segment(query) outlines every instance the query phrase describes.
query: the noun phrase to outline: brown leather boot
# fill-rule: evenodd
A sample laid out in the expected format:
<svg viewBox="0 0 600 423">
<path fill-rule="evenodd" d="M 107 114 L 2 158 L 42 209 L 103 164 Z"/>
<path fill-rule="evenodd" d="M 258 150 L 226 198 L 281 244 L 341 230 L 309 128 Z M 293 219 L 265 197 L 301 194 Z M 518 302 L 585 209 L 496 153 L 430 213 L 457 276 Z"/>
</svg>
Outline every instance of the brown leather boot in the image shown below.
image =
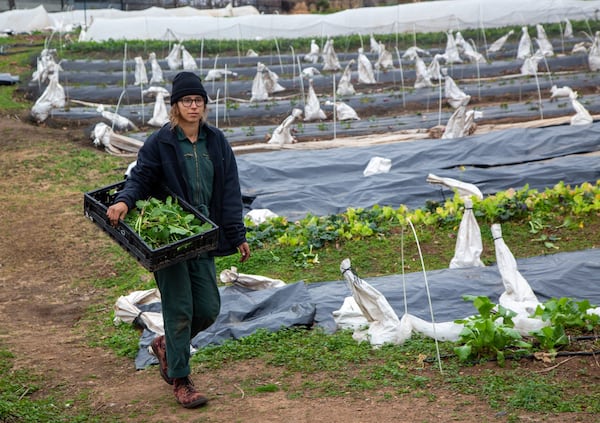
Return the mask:
<svg viewBox="0 0 600 423">
<path fill-rule="evenodd" d="M 201 406 L 207 403 L 208 399 L 203 395 L 197 391 L 192 381 L 189 376 L 184 378 L 174 378 L 174 394 L 177 401 L 180 404 L 185 408 L 193 408 Z"/>
<path fill-rule="evenodd" d="M 167 384 L 173 385 L 173 378 L 168 376 L 168 368 L 166 355 L 166 351 L 165 336 L 159 336 L 154 338 L 151 344 L 151 347 L 155 356 L 159 359 L 159 366 L 160 374 Z"/>
</svg>

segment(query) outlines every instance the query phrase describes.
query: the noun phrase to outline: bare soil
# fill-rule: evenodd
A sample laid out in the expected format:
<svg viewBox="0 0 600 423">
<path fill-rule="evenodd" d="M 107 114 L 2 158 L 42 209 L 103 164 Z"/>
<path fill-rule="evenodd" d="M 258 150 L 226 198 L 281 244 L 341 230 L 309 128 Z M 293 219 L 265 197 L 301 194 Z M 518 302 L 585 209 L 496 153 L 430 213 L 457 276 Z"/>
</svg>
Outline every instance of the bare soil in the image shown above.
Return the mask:
<svg viewBox="0 0 600 423">
<path fill-rule="evenodd" d="M 458 393 L 442 381 L 437 369 L 427 364 L 422 368 L 415 361 L 415 371 L 431 380 L 422 393 L 401 393 L 384 388 L 376 392 L 366 392 L 363 396 L 347 395 L 339 397 L 287 397 L 286 390 L 300 391 L 303 383 L 320 375 L 284 376 L 287 388 L 272 392 L 246 394 L 241 387 L 251 378 L 261 385 L 283 381 L 282 371 L 258 361 L 246 361 L 229 364 L 222 370 L 196 370 L 193 376 L 196 383 L 210 398 L 209 404 L 201 409 L 187 410 L 176 404 L 169 386 L 163 382 L 156 366 L 137 372 L 131 359 L 118 357 L 111 349 L 90 347 L 85 334 L 92 323 L 85 319 L 85 312 L 91 306 L 110 317 L 112 304 L 107 302 L 104 291 L 93 287 L 91 280 L 108 277 L 116 272 L 108 258 L 101 255 L 102 247 L 111 241 L 84 217 L 82 211 L 82 193 L 73 187 L 58 190 L 45 180 L 40 170 L 54 148 L 67 144 L 74 149 L 87 148 L 101 155 L 106 153 L 91 147 L 80 128 L 51 128 L 32 124 L 17 116 L 4 116 L 0 121 L 0 218 L 2 228 L 0 243 L 0 322 L 0 347 L 14 353 L 16 369 L 26 369 L 43 378 L 41 389 L 34 394 L 34 398 L 52 395 L 64 401 L 73 400 L 72 411 L 90 407 L 94 414 L 111 421 L 134 422 L 240 422 L 251 423 L 274 422 L 445 422 L 454 421 L 468 423 L 516 421 L 531 422 L 583 422 L 600 421 L 598 416 L 582 413 L 547 414 L 543 411 L 509 414 L 501 409 L 493 409 L 478 396 Z M 600 365 L 595 357 L 559 360 L 555 373 L 557 381 L 579 378 L 583 389 L 594 388 L 600 381 Z M 524 378 L 530 372 L 543 371 L 552 365 L 539 362 L 521 362 Z M 464 374 L 504 370 L 492 365 L 464 368 Z M 93 181 L 96 175 L 90 170 L 81 176 L 83 181 Z"/>
</svg>

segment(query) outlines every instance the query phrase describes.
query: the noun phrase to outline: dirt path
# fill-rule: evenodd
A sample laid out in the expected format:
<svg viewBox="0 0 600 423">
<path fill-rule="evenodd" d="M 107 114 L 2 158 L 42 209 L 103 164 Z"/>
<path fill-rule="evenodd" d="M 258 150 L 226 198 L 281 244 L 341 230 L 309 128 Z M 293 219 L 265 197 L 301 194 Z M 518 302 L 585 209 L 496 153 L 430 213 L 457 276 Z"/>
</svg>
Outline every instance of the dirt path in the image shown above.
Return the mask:
<svg viewBox="0 0 600 423">
<path fill-rule="evenodd" d="M 81 129 L 65 129 L 34 126 L 11 116 L 4 116 L 0 121 L 0 217 L 3 235 L 0 240 L 0 319 L 3 323 L 0 333 L 0 347 L 14 353 L 16 368 L 23 368 L 43 377 L 44 384 L 34 397 L 54 395 L 63 400 L 74 400 L 73 410 L 90 407 L 96 415 L 122 422 L 154 421 L 159 422 L 241 422 L 252 423 L 275 422 L 429 422 L 452 421 L 479 423 L 483 421 L 506 421 L 505 417 L 474 396 L 457 394 L 442 386 L 430 386 L 431 398 L 393 393 L 388 401 L 382 401 L 367 397 L 313 398 L 288 399 L 284 391 L 247 395 L 239 386 L 252 377 L 261 383 L 279 383 L 280 371 L 252 361 L 237 363 L 219 371 L 212 371 L 194 375 L 196 382 L 210 396 L 209 406 L 198 410 L 185 410 L 175 403 L 169 386 L 162 381 L 155 367 L 137 372 L 131 360 L 117 357 L 112 350 L 90 347 L 84 333 L 92 329 L 83 316 L 90 305 L 110 319 L 112 304 L 107 302 L 102 291 L 94 288 L 89 281 L 110 276 L 115 270 L 99 252 L 102 246 L 111 241 L 84 218 L 81 211 L 82 193 L 75 188 L 57 190 L 45 177 L 51 150 L 67 142 L 72 149 L 90 148 Z M 542 417 L 524 413 L 526 421 L 567 421 L 570 416 Z M 300 376 L 288 383 L 298 388 L 304 382 Z M 81 179 L 94 181 L 93 171 L 89 170 Z"/>
</svg>

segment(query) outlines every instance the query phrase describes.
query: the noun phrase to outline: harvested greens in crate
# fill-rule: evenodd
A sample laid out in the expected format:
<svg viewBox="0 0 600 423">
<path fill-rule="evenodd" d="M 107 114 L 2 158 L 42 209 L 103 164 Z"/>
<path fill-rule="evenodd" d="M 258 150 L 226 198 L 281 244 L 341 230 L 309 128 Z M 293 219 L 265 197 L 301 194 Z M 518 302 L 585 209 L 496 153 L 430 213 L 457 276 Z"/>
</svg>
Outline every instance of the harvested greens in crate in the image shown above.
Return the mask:
<svg viewBox="0 0 600 423">
<path fill-rule="evenodd" d="M 148 271 L 154 271 L 196 256 L 200 253 L 216 249 L 218 239 L 218 226 L 184 200 L 171 193 L 165 194 L 164 200 L 156 198 L 137 201 L 135 209 L 130 210 L 124 221 L 119 223 L 116 227 L 111 226 L 106 215 L 106 210 L 113 202 L 119 190 L 123 188 L 124 181 L 84 194 L 84 210 L 85 214 L 139 261 Z"/>
</svg>

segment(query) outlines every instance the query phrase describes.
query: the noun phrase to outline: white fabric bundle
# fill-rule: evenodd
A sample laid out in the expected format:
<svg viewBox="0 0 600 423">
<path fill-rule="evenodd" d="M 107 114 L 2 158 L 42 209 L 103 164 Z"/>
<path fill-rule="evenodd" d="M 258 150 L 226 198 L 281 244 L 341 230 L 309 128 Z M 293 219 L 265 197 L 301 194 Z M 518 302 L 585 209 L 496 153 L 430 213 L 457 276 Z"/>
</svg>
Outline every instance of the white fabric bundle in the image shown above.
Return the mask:
<svg viewBox="0 0 600 423">
<path fill-rule="evenodd" d="M 181 45 L 178 43 L 174 43 L 173 46 L 166 59 L 168 66 L 170 70 L 179 70 L 182 66 L 181 49 Z"/>
<path fill-rule="evenodd" d="M 341 121 L 354 120 L 360 120 L 359 116 L 358 116 L 356 111 L 350 106 L 343 102 L 339 101 L 334 103 L 330 101 L 326 101 L 325 105 L 330 106 L 334 106 L 335 108 L 336 116 L 337 120 Z"/>
<path fill-rule="evenodd" d="M 380 70 L 389 70 L 394 68 L 393 63 L 393 58 L 391 53 L 386 49 L 384 44 L 380 42 L 379 44 L 378 59 L 374 65 L 375 69 Z"/>
<path fill-rule="evenodd" d="M 341 69 L 341 66 L 334 49 L 334 40 L 330 38 L 326 42 L 325 46 L 323 48 L 322 56 L 324 63 L 323 70 L 334 71 Z"/>
<path fill-rule="evenodd" d="M 514 34 L 514 30 L 510 30 L 508 33 L 498 39 L 488 47 L 488 52 L 496 52 L 500 51 L 510 36 Z"/>
<path fill-rule="evenodd" d="M 538 45 L 540 51 L 542 55 L 546 57 L 550 57 L 554 56 L 554 53 L 552 43 L 549 41 L 545 31 L 542 25 L 538 24 L 536 25 L 537 33 L 537 37 L 536 41 Z"/>
<path fill-rule="evenodd" d="M 141 56 L 136 56 L 134 59 L 135 64 L 134 79 L 134 85 L 138 86 L 139 85 L 144 85 L 148 84 L 147 72 L 146 71 L 145 64 Z"/>
<path fill-rule="evenodd" d="M 458 107 L 449 119 L 447 124 L 441 137 L 443 139 L 449 139 L 460 138 L 469 135 L 474 124 L 475 119 L 482 118 L 482 112 L 478 111 L 466 110 L 466 104 Z"/>
<path fill-rule="evenodd" d="M 448 31 L 446 34 L 447 36 L 447 40 L 446 47 L 445 51 L 443 55 L 446 63 L 462 63 L 458 49 L 452 31 Z"/>
<path fill-rule="evenodd" d="M 320 54 L 320 49 L 318 45 L 315 41 L 314 39 L 311 40 L 310 51 L 304 57 L 304 61 L 309 62 L 313 64 L 317 64 Z"/>
<path fill-rule="evenodd" d="M 443 73 L 446 75 L 444 76 L 445 82 L 444 87 L 445 97 L 449 104 L 455 109 L 461 106 L 465 106 L 470 102 L 471 96 L 465 93 L 458 87 L 454 81 L 447 73 L 444 69 Z"/>
<path fill-rule="evenodd" d="M 248 274 L 239 273 L 237 267 L 233 266 L 229 269 L 223 270 L 220 274 L 220 278 L 221 282 L 238 286 L 253 290 L 259 290 L 277 288 L 287 285 L 286 283 L 279 279 L 275 279 L 260 275 Z"/>
<path fill-rule="evenodd" d="M 295 108 L 289 116 L 274 130 L 272 135 L 267 144 L 274 144 L 279 145 L 295 143 L 296 139 L 293 135 L 291 131 L 291 126 L 296 120 L 302 116 L 302 110 Z"/>
<path fill-rule="evenodd" d="M 364 50 L 360 47 L 358 50 L 357 67 L 358 65 L 358 82 L 366 84 L 375 84 L 376 82 L 373 71 L 373 67 L 368 57 L 364 54 Z"/>
<path fill-rule="evenodd" d="M 197 63 L 196 62 L 192 55 L 186 49 L 182 44 L 181 49 L 182 61 L 183 69 L 192 71 L 198 69 Z"/>
<path fill-rule="evenodd" d="M 590 124 L 594 121 L 592 117 L 587 110 L 577 99 L 577 92 L 571 92 L 570 97 L 571 102 L 572 106 L 577 113 L 571 117 L 570 124 L 573 125 L 585 125 Z"/>
<path fill-rule="evenodd" d="M 351 82 L 351 66 L 355 63 L 354 59 L 351 59 L 346 66 L 342 75 L 338 83 L 336 94 L 341 97 L 347 96 L 351 96 L 357 94 Z"/>
<path fill-rule="evenodd" d="M 163 317 L 161 312 L 143 312 L 136 306 L 161 301 L 160 292 L 155 288 L 144 291 L 135 291 L 128 295 L 119 297 L 114 306 L 115 317 L 113 321 L 115 325 L 121 322 L 132 323 L 138 319 L 151 331 L 159 335 L 164 335 Z"/>
<path fill-rule="evenodd" d="M 308 90 L 307 102 L 304 108 L 304 121 L 322 120 L 326 119 L 326 115 L 320 107 L 320 103 L 316 94 L 314 90 L 313 84 L 313 80 L 310 78 Z"/>
<path fill-rule="evenodd" d="M 532 55 L 531 39 L 529 35 L 527 27 L 523 25 L 522 29 L 522 33 L 518 47 L 517 54 L 517 59 L 523 60 Z"/>
<path fill-rule="evenodd" d="M 595 34 L 594 40 L 589 50 L 588 55 L 588 63 L 591 71 L 596 71 L 600 70 L 600 31 L 597 31 Z"/>
<path fill-rule="evenodd" d="M 49 80 L 49 84 L 41 95 L 32 107 L 31 112 L 32 117 L 39 123 L 43 122 L 47 119 L 52 108 L 61 108 L 65 106 L 66 100 L 64 89 L 58 81 L 59 79 L 59 73 L 56 71 L 48 76 Z"/>
<path fill-rule="evenodd" d="M 416 77 L 414 85 L 414 88 L 422 88 L 431 87 L 434 85 L 431 81 L 429 73 L 427 68 L 423 60 L 419 56 L 415 56 L 415 65 Z"/>
<path fill-rule="evenodd" d="M 153 116 L 148 122 L 148 124 L 157 127 L 161 127 L 169 121 L 169 117 L 166 104 L 164 100 L 165 94 L 162 92 L 158 92 L 156 95 L 156 99 L 153 111 Z"/>
<path fill-rule="evenodd" d="M 483 251 L 481 232 L 472 210 L 473 204 L 470 198 L 464 199 L 465 210 L 459 226 L 455 247 L 455 253 L 449 264 L 449 268 L 484 267 L 484 265 L 480 258 Z"/>
<path fill-rule="evenodd" d="M 161 68 L 156 58 L 156 54 L 152 51 L 149 55 L 149 59 L 151 66 L 151 73 L 150 84 L 160 84 L 164 83 L 163 73 Z"/>
</svg>

